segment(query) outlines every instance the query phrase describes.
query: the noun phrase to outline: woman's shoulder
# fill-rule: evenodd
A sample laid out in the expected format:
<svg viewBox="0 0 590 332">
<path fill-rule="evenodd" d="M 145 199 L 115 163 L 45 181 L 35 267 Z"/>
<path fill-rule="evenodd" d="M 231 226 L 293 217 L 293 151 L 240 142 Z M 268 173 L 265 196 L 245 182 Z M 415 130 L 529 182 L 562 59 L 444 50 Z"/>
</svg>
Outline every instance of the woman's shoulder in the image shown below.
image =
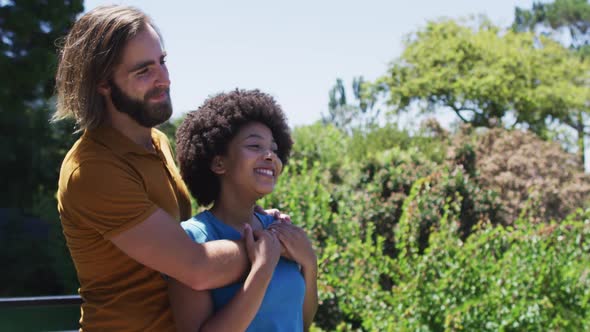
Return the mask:
<svg viewBox="0 0 590 332">
<path fill-rule="evenodd" d="M 259 219 L 262 224 L 264 229 L 265 229 L 272 224 L 275 220 L 273 216 L 272 215 L 257 213 L 259 212 L 255 212 L 255 216 Z"/>
<path fill-rule="evenodd" d="M 189 237 L 195 241 L 201 243 L 217 239 L 215 230 L 213 226 L 213 222 L 211 214 L 209 211 L 204 211 L 185 221 L 181 222 L 181 226 L 185 231 Z"/>
</svg>

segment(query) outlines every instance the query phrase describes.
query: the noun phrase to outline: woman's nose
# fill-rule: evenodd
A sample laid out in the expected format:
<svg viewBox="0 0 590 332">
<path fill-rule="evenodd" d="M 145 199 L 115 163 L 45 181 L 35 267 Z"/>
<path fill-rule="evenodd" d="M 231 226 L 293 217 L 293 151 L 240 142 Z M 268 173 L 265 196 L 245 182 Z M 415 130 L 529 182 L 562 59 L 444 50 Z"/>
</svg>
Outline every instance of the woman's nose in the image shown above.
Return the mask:
<svg viewBox="0 0 590 332">
<path fill-rule="evenodd" d="M 273 151 L 269 149 L 268 151 L 267 149 L 264 156 L 266 160 L 272 160 Z"/>
</svg>

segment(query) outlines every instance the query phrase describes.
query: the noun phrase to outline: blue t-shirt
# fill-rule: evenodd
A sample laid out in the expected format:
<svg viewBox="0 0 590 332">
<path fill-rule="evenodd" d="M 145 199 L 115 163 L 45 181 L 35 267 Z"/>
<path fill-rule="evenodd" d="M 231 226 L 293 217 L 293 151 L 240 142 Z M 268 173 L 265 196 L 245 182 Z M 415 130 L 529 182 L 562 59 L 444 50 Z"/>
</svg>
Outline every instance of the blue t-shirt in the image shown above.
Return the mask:
<svg viewBox="0 0 590 332">
<path fill-rule="evenodd" d="M 258 312 L 246 331 L 303 331 L 303 306 L 305 291 L 305 283 L 297 263 L 281 257 L 276 267 Z M 180 224 L 193 241 L 200 243 L 221 239 L 238 240 L 242 238 L 241 233 L 217 219 L 210 211 L 205 211 Z M 215 313 L 231 300 L 243 283 L 236 283 L 224 287 L 211 290 Z M 265 229 L 273 222 L 273 216 L 255 214 Z"/>
</svg>

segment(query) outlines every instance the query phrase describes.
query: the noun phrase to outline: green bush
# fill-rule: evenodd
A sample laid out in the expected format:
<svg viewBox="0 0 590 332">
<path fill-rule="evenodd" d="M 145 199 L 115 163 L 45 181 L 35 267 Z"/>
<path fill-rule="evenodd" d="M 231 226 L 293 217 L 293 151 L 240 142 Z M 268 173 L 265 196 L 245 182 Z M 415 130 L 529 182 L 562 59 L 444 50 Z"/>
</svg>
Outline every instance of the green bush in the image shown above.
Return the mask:
<svg viewBox="0 0 590 332">
<path fill-rule="evenodd" d="M 395 228 L 402 213 L 402 205 L 415 181 L 430 174 L 435 169 L 435 164 L 429 160 L 425 159 L 416 149 L 402 150 L 396 147 L 382 152 L 375 157 L 364 160 L 358 163 L 361 173 L 356 182 L 351 185 L 354 189 L 353 194 L 349 196 L 349 200 L 359 206 L 354 217 L 361 225 L 362 229 L 366 229 L 371 225 L 375 227 L 375 232 L 384 238 L 384 253 L 392 257 L 395 257 L 395 242 L 394 238 Z"/>
<path fill-rule="evenodd" d="M 430 242 L 429 238 L 431 233 L 440 227 L 440 222 L 449 207 L 456 217 L 456 235 L 461 239 L 465 239 L 471 234 L 473 227 L 480 223 L 503 224 L 497 212 L 501 209 L 496 193 L 490 190 L 483 190 L 474 179 L 470 178 L 462 166 L 446 166 L 440 167 L 440 168 L 429 175 L 415 182 L 412 191 L 404 203 L 403 214 L 400 218 L 399 226 L 396 232 L 396 242 L 400 244 L 400 249 L 404 252 L 412 252 L 421 253 L 428 247 Z"/>
<path fill-rule="evenodd" d="M 320 122 L 312 125 L 297 127 L 293 130 L 292 135 L 294 142 L 291 159 L 293 162 L 291 166 L 297 174 L 303 172 L 298 168 L 299 164 L 308 168 L 315 164 L 321 168 L 330 171 L 335 182 L 339 182 L 337 173 L 339 169 L 346 161 L 346 151 L 349 139 L 345 134 L 335 127 L 331 125 L 322 125 Z"/>
<path fill-rule="evenodd" d="M 430 160 L 436 163 L 440 163 L 444 160 L 446 153 L 446 138 L 445 134 L 435 133 L 429 127 L 425 127 L 419 130 L 414 136 L 407 130 L 401 129 L 395 124 L 390 123 L 383 126 L 377 126 L 368 131 L 354 130 L 351 136 L 346 151 L 352 160 L 360 160 L 373 157 L 393 148 L 398 148 L 401 150 L 415 150 L 419 152 L 424 159 Z"/>
<path fill-rule="evenodd" d="M 305 154 L 314 160 L 294 160 L 284 173 L 276 192 L 262 201 L 261 205 L 277 207 L 291 214 L 295 223 L 307 228 L 318 251 L 320 307 L 313 327 L 314 331 L 579 331 L 590 329 L 590 211 L 581 211 L 553 224 L 531 222 L 526 214 L 516 221 L 506 223 L 502 198 L 481 179 L 479 136 L 463 133 L 449 138 L 453 150 L 442 159 L 427 157 L 417 146 L 416 142 L 369 153 L 359 160 L 345 157 L 335 161 L 322 160 L 320 151 L 330 151 L 333 156 L 346 154 L 355 138 L 344 138 L 335 145 L 331 139 L 307 140 Z M 306 128 L 307 137 L 321 137 L 315 132 L 322 127 Z M 339 133 L 328 130 L 337 138 Z"/>
<path fill-rule="evenodd" d="M 457 330 L 498 331 L 581 331 L 590 329 L 589 311 L 590 287 L 590 254 L 590 223 L 587 218 L 580 220 L 573 217 L 559 225 L 535 225 L 520 229 L 484 225 L 465 241 L 455 236 L 456 228 L 449 213 L 440 230 L 432 233 L 430 245 L 421 256 L 414 253 L 396 261 L 402 274 L 395 276 L 399 283 L 393 290 L 391 295 L 396 304 L 390 308 L 394 311 L 389 327 L 393 330 L 453 331 Z"/>
</svg>

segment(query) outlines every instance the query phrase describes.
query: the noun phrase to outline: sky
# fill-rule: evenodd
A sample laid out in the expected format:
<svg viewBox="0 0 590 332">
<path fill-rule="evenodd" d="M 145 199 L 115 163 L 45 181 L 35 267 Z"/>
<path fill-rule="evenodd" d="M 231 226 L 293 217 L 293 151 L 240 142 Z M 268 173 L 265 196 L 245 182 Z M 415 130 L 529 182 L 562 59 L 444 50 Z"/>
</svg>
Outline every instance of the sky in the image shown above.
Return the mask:
<svg viewBox="0 0 590 332">
<path fill-rule="evenodd" d="M 314 123 L 328 112 L 328 93 L 339 77 L 350 91 L 353 77 L 361 76 L 370 81 L 386 74 L 389 63 L 399 57 L 403 50 L 403 40 L 409 34 L 425 26 L 426 22 L 444 17 L 460 19 L 473 15 L 485 14 L 497 25 L 505 27 L 512 23 L 515 7 L 531 8 L 533 0 L 414 0 L 410 1 L 390 0 L 341 1 L 327 0 L 272 1 L 268 0 L 234 1 L 121 0 L 115 1 L 86 0 L 85 11 L 104 4 L 124 4 L 138 7 L 152 17 L 162 34 L 168 55 L 167 61 L 171 82 L 171 94 L 175 117 L 199 107 L 208 96 L 236 89 L 259 89 L 273 96 L 282 107 L 292 127 Z M 438 114 L 443 125 L 453 120 L 452 114 Z"/>
</svg>

